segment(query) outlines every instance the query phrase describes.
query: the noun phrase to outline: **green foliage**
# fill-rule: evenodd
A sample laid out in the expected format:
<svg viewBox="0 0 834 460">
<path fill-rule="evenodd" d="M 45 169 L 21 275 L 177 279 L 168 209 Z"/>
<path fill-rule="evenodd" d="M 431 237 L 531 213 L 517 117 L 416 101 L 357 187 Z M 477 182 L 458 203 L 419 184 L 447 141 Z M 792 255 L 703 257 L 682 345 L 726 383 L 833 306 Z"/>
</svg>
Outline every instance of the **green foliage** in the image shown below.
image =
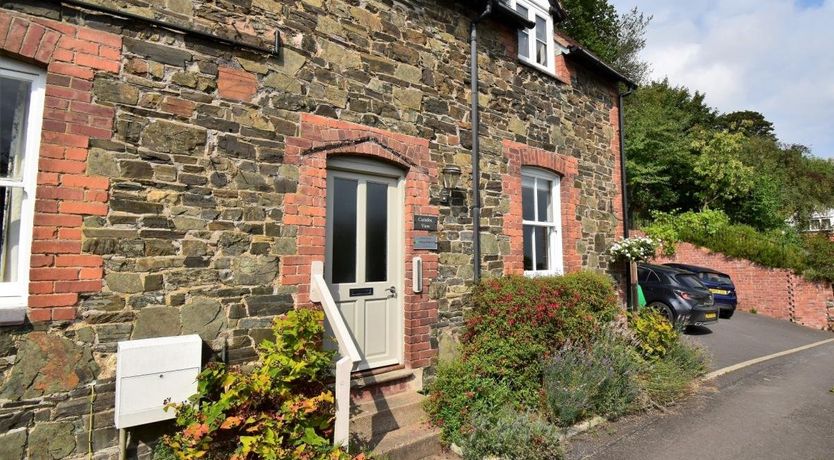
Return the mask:
<svg viewBox="0 0 834 460">
<path fill-rule="evenodd" d="M 165 444 L 182 460 L 202 458 L 243 460 L 254 459 L 333 459 L 350 458 L 330 445 L 334 415 L 334 397 L 328 386 L 333 353 L 321 350 L 323 313 L 310 310 L 295 310 L 276 320 L 274 326 L 275 342 L 266 340 L 259 346 L 259 360 L 249 372 L 216 364 L 208 366 L 198 377 L 198 392 L 189 403 L 173 405 L 177 412 L 176 424 L 183 430 L 165 439 Z"/>
<path fill-rule="evenodd" d="M 624 112 L 625 123 L 629 201 L 631 211 L 635 218 L 648 218 L 652 210 L 669 212 L 675 209 L 689 210 L 698 208 L 695 196 L 697 188 L 692 179 L 695 159 L 691 149 L 695 132 L 715 124 L 716 111 L 704 103 L 704 95 L 697 92 L 693 94 L 686 88 L 672 86 L 666 79 L 643 86 L 627 99 Z"/>
<path fill-rule="evenodd" d="M 576 422 L 593 415 L 617 417 L 632 409 L 640 394 L 640 389 L 636 377 L 640 371 L 641 361 L 633 348 L 620 337 L 609 331 L 596 337 L 592 346 L 568 344 L 560 349 L 547 364 L 544 379 L 544 389 L 551 419 L 563 426 L 569 426 Z"/>
<path fill-rule="evenodd" d="M 752 168 L 743 164 L 738 155 L 745 137 L 740 133 L 731 134 L 725 131 L 701 131 L 697 132 L 692 142 L 692 148 L 697 156 L 694 163 L 695 183 L 697 187 L 696 195 L 702 211 L 717 203 L 722 204 L 747 195 L 753 185 L 754 172 Z"/>
<path fill-rule="evenodd" d="M 665 357 L 680 338 L 673 325 L 660 313 L 652 309 L 644 308 L 637 312 L 629 314 L 629 322 L 630 328 L 635 337 L 638 349 L 644 357 L 651 360 Z"/>
<path fill-rule="evenodd" d="M 490 410 L 505 404 L 522 411 L 540 406 L 543 362 L 566 342 L 586 343 L 619 313 L 613 282 L 606 276 L 589 272 L 581 272 L 560 277 L 529 278 L 517 276 L 486 280 L 473 291 L 473 309 L 462 338 L 460 362 L 441 364 L 436 380 L 428 387 L 431 394 L 426 409 L 432 421 L 443 429 L 444 439 L 455 442 L 461 440 L 461 433 L 469 433 L 468 420 L 474 409 L 484 407 Z"/>
<path fill-rule="evenodd" d="M 642 82 L 648 71 L 648 64 L 640 59 L 639 53 L 645 46 L 645 31 L 652 17 L 642 14 L 635 8 L 619 16 L 615 7 L 606 0 L 563 0 L 562 3 L 568 13 L 568 17 L 558 26 L 568 35 L 635 82 Z"/>
<path fill-rule="evenodd" d="M 475 413 L 494 413 L 507 406 L 515 406 L 513 393 L 504 383 L 479 375 L 465 361 L 453 361 L 438 364 L 436 379 L 428 385 L 429 396 L 425 403 L 425 409 L 431 420 L 441 428 L 444 441 L 461 445 L 466 436 L 473 432 L 472 418 Z"/>
<path fill-rule="evenodd" d="M 747 137 L 759 137 L 776 142 L 773 123 L 769 121 L 760 113 L 755 111 L 743 110 L 720 115 L 716 121 L 716 128 L 722 130 L 726 130 L 732 133 L 740 133 Z"/>
<path fill-rule="evenodd" d="M 617 300 L 612 281 L 605 276 L 588 271 L 559 277 L 532 278 L 517 276 L 486 280 L 473 291 L 473 309 L 463 339 L 463 351 L 480 374 L 504 382 L 519 395 L 519 401 L 531 402 L 536 400 L 541 376 L 541 359 L 560 347 L 566 340 L 586 342 L 618 313 Z"/>
<path fill-rule="evenodd" d="M 539 416 L 532 412 L 518 412 L 510 410 L 502 410 L 497 412 L 480 412 L 472 419 L 473 431 L 464 443 L 464 459 L 469 460 L 479 460 L 495 457 L 505 459 L 547 460 L 557 460 L 563 458 L 563 453 L 559 441 L 559 433 L 558 429 Z"/>
<path fill-rule="evenodd" d="M 834 280 L 834 243 L 830 240 L 828 235 L 822 234 L 807 235 L 802 240 L 803 246 L 807 252 L 806 267 L 803 273 L 806 277 L 815 280 L 831 281 Z"/>
<path fill-rule="evenodd" d="M 651 403 L 657 406 L 665 406 L 675 403 L 683 396 L 689 392 L 696 378 L 705 374 L 708 363 L 708 359 L 705 353 L 701 349 L 686 343 L 679 339 L 673 343 L 666 354 L 661 358 L 648 361 L 640 377 L 642 387 L 646 396 Z"/>
<path fill-rule="evenodd" d="M 679 214 L 654 211 L 652 215 L 653 221 L 642 229 L 650 236 L 662 242 L 664 254 L 670 256 L 675 255 L 676 244 L 683 240 L 683 234 L 695 233 L 711 237 L 717 235 L 730 225 L 728 217 L 722 211 L 714 210 L 709 210 L 701 212 L 687 212 Z"/>
<path fill-rule="evenodd" d="M 692 211 L 709 208 L 724 211 L 734 223 L 748 225 L 762 231 L 782 228 L 786 219 L 792 218 L 804 227 L 813 211 L 834 208 L 834 161 L 815 158 L 806 146 L 780 144 L 773 134 L 773 125 L 758 112 L 746 111 L 721 114 L 704 104 L 704 94 L 694 93 L 683 87 L 673 87 L 665 80 L 645 85 L 627 99 L 624 113 L 629 202 L 633 222 L 648 221 L 652 212 Z"/>
</svg>

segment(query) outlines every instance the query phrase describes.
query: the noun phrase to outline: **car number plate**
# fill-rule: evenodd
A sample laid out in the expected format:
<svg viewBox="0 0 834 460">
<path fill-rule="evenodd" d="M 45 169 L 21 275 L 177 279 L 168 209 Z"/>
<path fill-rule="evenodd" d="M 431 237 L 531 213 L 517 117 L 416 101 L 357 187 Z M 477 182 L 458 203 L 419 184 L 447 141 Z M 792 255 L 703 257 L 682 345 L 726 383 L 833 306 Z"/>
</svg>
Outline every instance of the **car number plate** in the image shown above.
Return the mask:
<svg viewBox="0 0 834 460">
<path fill-rule="evenodd" d="M 724 295 L 728 294 L 729 291 L 718 289 L 710 289 L 710 293 L 711 292 L 714 294 Z"/>
<path fill-rule="evenodd" d="M 717 317 L 717 314 L 713 312 L 711 312 L 705 314 L 705 319 L 709 320 L 714 319 Z"/>
</svg>

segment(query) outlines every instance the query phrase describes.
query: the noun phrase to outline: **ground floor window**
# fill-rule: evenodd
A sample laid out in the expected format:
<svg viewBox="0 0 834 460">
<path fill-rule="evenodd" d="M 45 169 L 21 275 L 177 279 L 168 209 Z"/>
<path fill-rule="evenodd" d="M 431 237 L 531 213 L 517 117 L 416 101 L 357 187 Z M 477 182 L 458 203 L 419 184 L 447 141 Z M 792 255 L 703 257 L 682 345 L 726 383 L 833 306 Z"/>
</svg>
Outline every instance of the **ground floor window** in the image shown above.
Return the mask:
<svg viewBox="0 0 834 460">
<path fill-rule="evenodd" d="M 0 309 L 19 309 L 27 306 L 30 257 L 34 215 L 35 191 L 37 179 L 37 168 L 44 100 L 45 73 L 37 68 L 0 57 Z M 1 322 L 4 315 L 0 315 Z"/>
<path fill-rule="evenodd" d="M 563 274 L 562 250 L 561 245 L 560 180 L 559 176 L 538 168 L 522 168 L 522 200 L 524 267 L 525 274 L 529 276 Z"/>
</svg>

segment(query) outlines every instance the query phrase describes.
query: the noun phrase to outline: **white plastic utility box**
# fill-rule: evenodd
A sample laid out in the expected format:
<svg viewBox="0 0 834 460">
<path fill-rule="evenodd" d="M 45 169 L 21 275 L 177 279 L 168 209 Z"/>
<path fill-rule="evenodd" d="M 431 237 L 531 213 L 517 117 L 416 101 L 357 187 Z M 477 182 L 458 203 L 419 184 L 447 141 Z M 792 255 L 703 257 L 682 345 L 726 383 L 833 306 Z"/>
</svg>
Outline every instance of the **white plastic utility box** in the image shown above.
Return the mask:
<svg viewBox="0 0 834 460">
<path fill-rule="evenodd" d="M 201 368 L 202 341 L 198 335 L 190 335 L 118 342 L 115 407 L 115 426 L 120 429 L 175 418 L 174 410 L 164 411 L 165 402 L 183 402 L 197 392 L 197 377 Z"/>
</svg>

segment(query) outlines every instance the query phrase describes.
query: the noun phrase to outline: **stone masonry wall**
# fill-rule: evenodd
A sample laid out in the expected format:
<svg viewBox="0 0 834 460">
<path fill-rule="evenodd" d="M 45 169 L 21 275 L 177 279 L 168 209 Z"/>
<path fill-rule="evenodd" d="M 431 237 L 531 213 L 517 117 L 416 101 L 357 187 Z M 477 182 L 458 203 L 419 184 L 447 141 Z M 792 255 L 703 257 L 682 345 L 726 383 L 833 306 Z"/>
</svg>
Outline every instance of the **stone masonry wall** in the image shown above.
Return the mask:
<svg viewBox="0 0 834 460">
<path fill-rule="evenodd" d="M 680 243 L 674 257 L 662 257 L 655 260 L 658 264 L 675 262 L 708 267 L 727 274 L 731 277 L 735 285 L 739 303 L 738 308 L 743 311 L 755 310 L 760 314 L 779 319 L 786 320 L 817 329 L 825 329 L 834 330 L 834 290 L 830 283 L 808 281 L 788 270 L 767 268 L 758 265 L 748 260 L 731 258 L 688 243 Z"/>
<path fill-rule="evenodd" d="M 309 262 L 321 257 L 321 207 L 302 202 L 321 175 L 320 158 L 309 165 L 293 160 L 307 142 L 324 142 L 329 154 L 357 154 L 390 160 L 407 168 L 410 212 L 439 216 L 439 251 L 425 253 L 425 293 L 406 297 L 406 366 L 423 367 L 437 357 L 440 344 L 461 327 L 472 276 L 472 227 L 469 194 L 456 191 L 450 206 L 440 205 L 438 169 L 453 163 L 463 168 L 462 190 L 471 190 L 468 58 L 469 11 L 457 2 L 358 0 L 96 0 L 99 4 L 270 47 L 278 33 L 281 49 L 274 57 L 106 14 L 38 0 L 0 2 L 0 51 L 7 57 L 41 65 L 49 74 L 43 131 L 28 324 L 0 329 L 0 458 L 82 458 L 95 451 L 95 458 L 113 458 L 117 435 L 112 418 L 115 344 L 123 340 L 192 333 L 201 335 L 212 355 L 236 362 L 253 358 L 257 342 L 269 335 L 272 318 L 306 302 Z M 515 31 L 488 20 L 480 26 L 481 129 L 483 202 L 481 239 L 485 277 L 516 271 L 519 243 L 508 233 L 519 197 L 511 190 L 520 164 L 511 160 L 516 150 L 559 157 L 553 171 L 563 175 L 565 265 L 570 269 L 613 270 L 604 250 L 622 232 L 615 83 L 563 56 L 558 58 L 559 79 L 518 64 Z M 160 427 L 134 431 L 130 454 L 146 457 Z M 348 132 L 337 146 L 317 129 Z"/>
</svg>

